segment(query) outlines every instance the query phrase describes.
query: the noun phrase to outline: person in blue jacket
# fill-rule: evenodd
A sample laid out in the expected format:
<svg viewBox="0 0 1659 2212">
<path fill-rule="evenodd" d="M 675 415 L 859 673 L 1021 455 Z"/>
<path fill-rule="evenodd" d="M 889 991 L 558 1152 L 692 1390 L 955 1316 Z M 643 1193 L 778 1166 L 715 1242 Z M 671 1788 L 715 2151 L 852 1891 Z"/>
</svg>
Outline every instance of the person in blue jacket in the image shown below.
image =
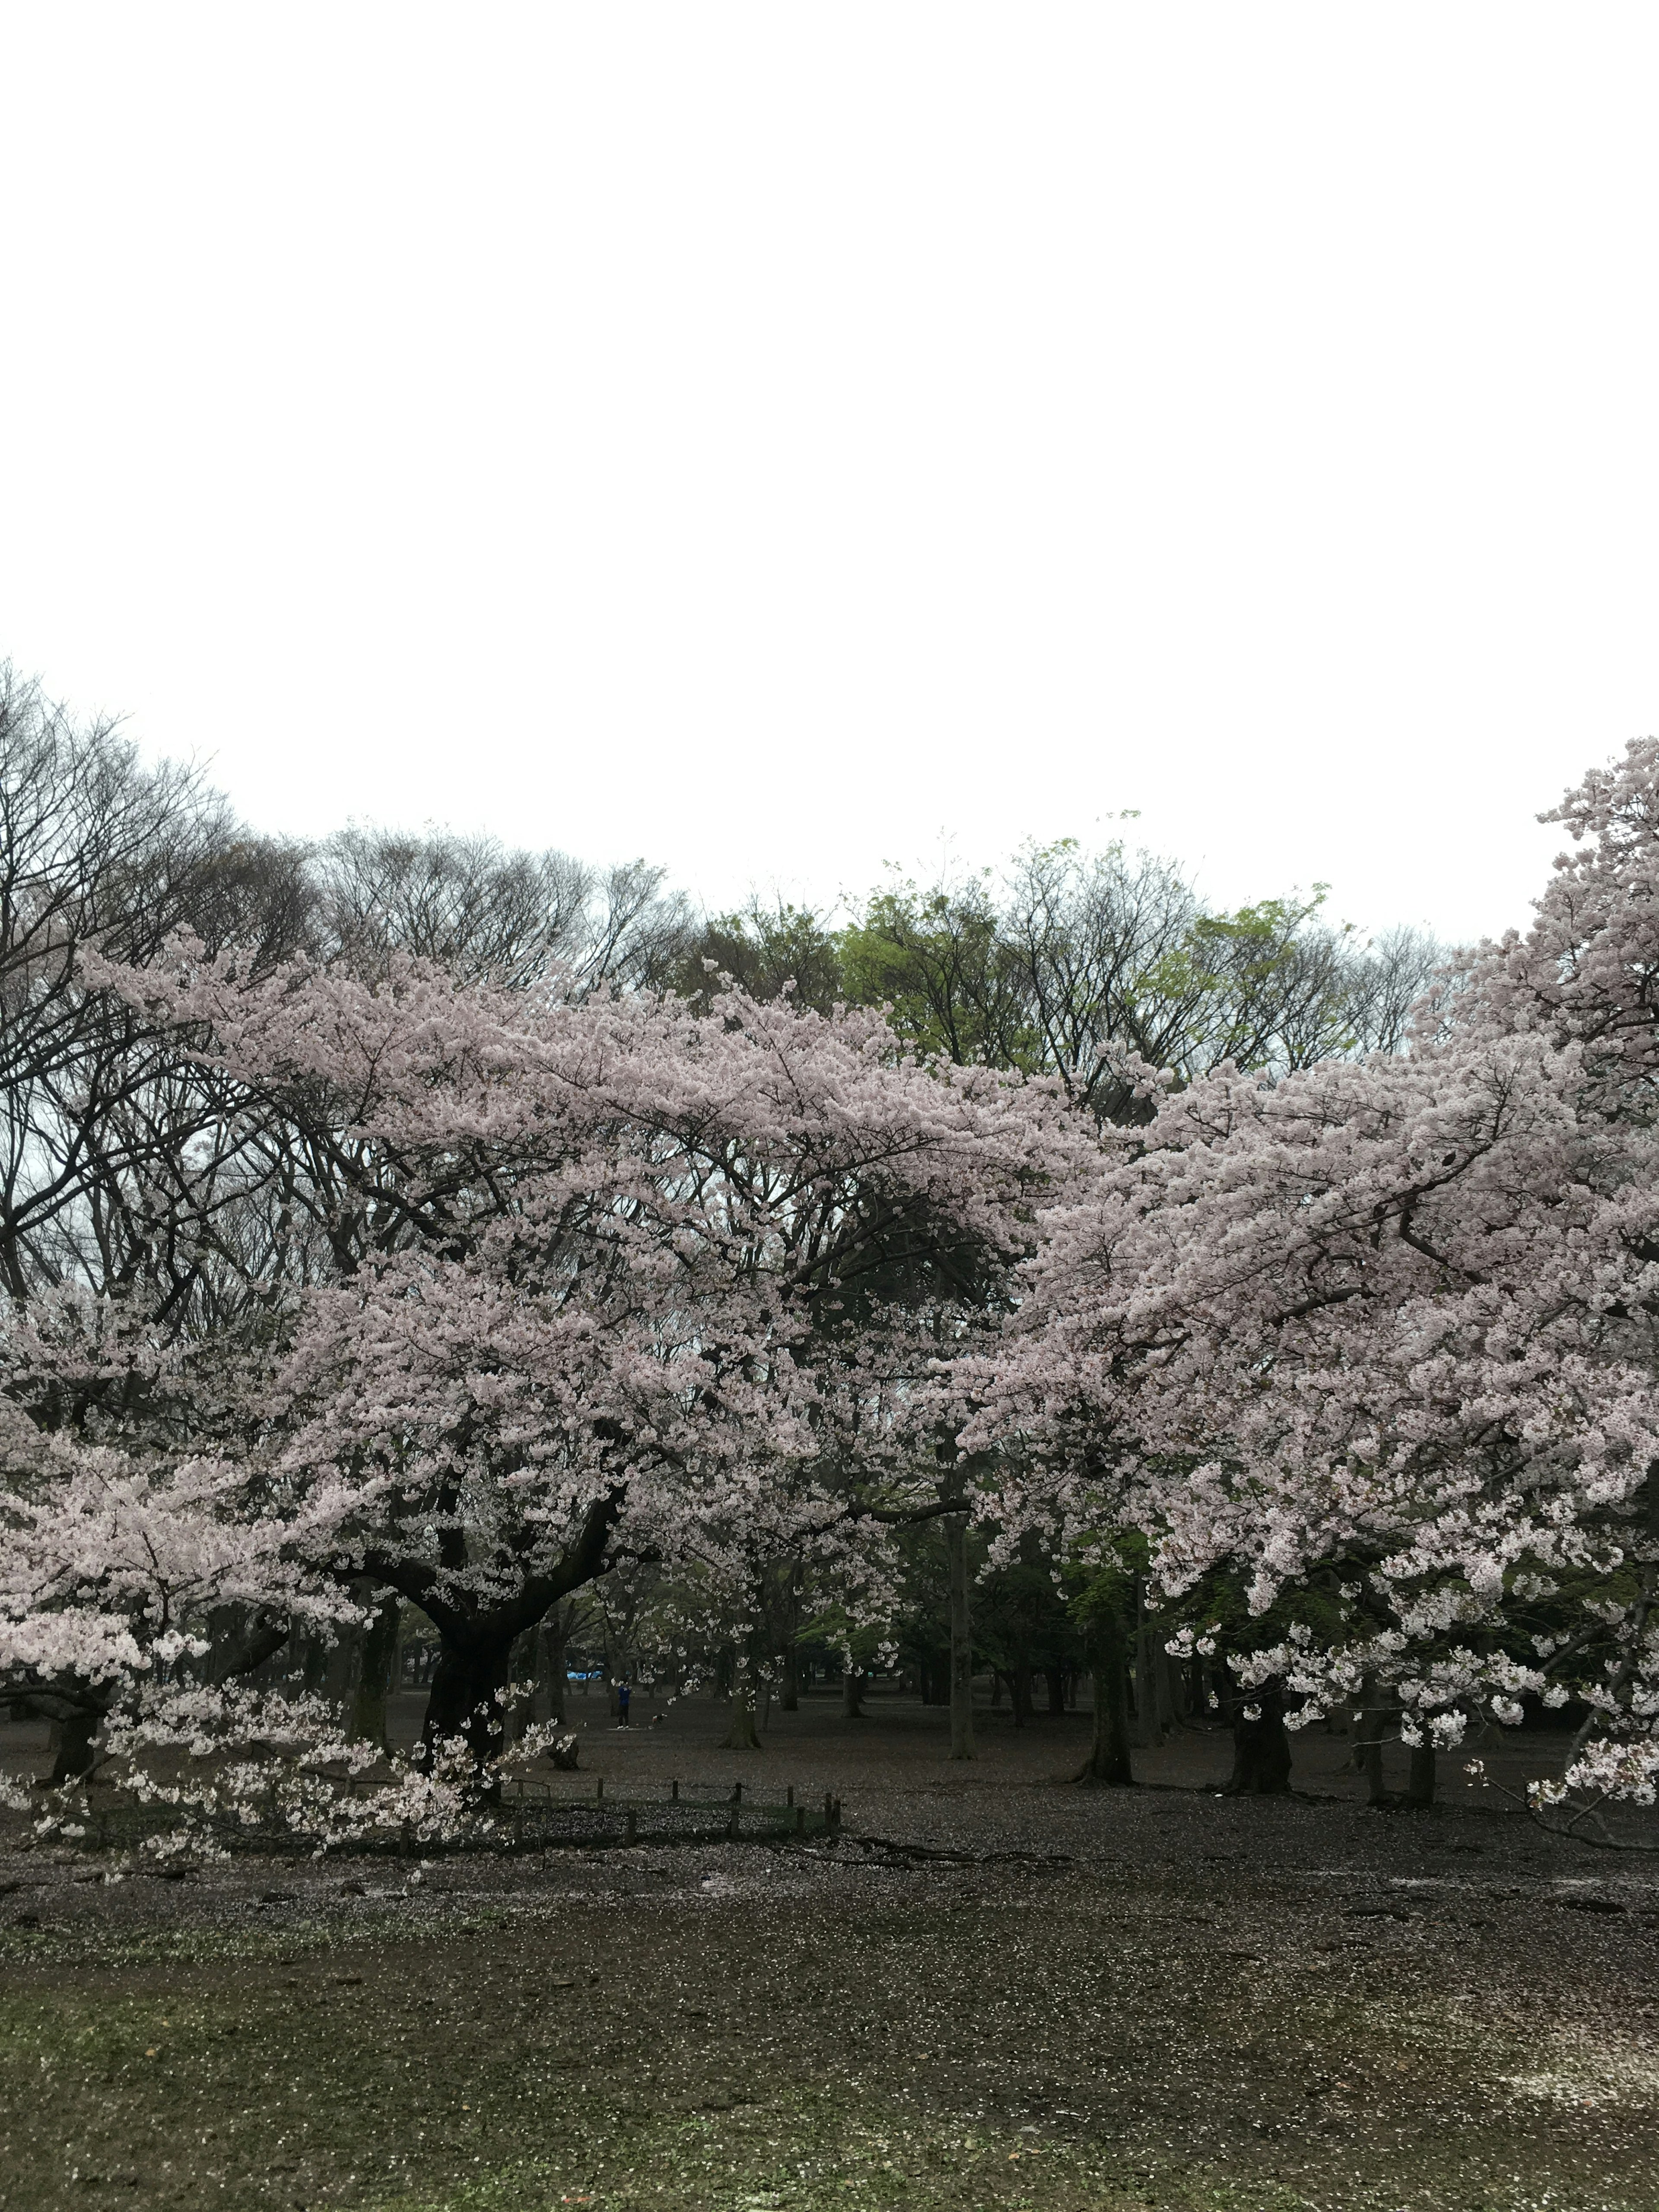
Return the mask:
<svg viewBox="0 0 1659 2212">
<path fill-rule="evenodd" d="M 631 1694 L 630 1685 L 624 1680 L 617 1686 L 618 1725 L 624 1728 L 629 1726 L 629 1707 Z"/>
</svg>

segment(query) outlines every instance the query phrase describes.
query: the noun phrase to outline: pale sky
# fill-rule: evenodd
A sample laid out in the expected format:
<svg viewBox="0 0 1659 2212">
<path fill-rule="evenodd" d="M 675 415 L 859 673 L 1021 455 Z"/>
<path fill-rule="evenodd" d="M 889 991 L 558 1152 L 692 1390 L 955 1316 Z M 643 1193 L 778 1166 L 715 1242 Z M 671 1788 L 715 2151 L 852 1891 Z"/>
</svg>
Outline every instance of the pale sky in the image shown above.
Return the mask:
<svg viewBox="0 0 1659 2212">
<path fill-rule="evenodd" d="M 757 885 L 822 900 L 867 886 L 883 861 L 995 860 L 1026 836 L 1108 836 L 1115 813 L 1226 902 L 1328 878 L 1335 910 L 1363 925 L 1424 920 L 1453 938 L 1521 921 L 1560 837 L 1531 819 L 1587 767 L 1658 728 L 1657 14 L 1650 5 L 1227 4 L 881 4 L 173 5 L 7 0 L 0 8 L 0 197 L 8 333 L 0 355 L 0 651 L 79 708 L 121 709 L 145 748 L 200 757 L 256 824 L 308 834 L 355 818 L 450 823 L 600 859 L 647 854 L 716 904 Z"/>
</svg>

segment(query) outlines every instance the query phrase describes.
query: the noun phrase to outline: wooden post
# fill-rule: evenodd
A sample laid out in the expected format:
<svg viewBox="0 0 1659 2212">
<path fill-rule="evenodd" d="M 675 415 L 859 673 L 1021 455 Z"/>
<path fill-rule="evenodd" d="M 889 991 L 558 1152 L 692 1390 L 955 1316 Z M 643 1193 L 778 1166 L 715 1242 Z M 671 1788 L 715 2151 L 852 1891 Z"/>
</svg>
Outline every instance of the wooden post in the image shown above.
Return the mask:
<svg viewBox="0 0 1659 2212">
<path fill-rule="evenodd" d="M 671 1783 L 671 1800 L 677 1802 L 679 1796 L 679 1781 L 676 1779 Z"/>
<path fill-rule="evenodd" d="M 735 1839 L 739 1837 L 740 1810 L 738 1802 L 734 1800 L 731 1806 L 729 1813 L 727 1834 L 729 1838 Z"/>
<path fill-rule="evenodd" d="M 793 1784 L 788 1786 L 787 1792 L 787 1806 L 793 1808 L 795 1802 L 794 1793 L 794 1788 Z"/>
<path fill-rule="evenodd" d="M 604 1787 L 604 1777 L 596 1777 L 596 1803 L 603 1802 Z"/>
</svg>

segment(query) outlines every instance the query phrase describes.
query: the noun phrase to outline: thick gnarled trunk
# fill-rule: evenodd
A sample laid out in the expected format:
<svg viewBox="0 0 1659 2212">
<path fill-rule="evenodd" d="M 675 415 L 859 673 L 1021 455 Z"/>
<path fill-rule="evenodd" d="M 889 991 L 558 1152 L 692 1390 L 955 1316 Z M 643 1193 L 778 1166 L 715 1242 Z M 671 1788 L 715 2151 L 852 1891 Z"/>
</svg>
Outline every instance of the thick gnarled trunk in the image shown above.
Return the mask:
<svg viewBox="0 0 1659 2212">
<path fill-rule="evenodd" d="M 466 1747 L 473 1789 L 481 1798 L 493 1802 L 500 1796 L 499 1759 L 503 1741 L 503 1712 L 514 1636 L 499 1632 L 460 1639 L 446 1638 L 434 1670 L 416 1760 L 417 1765 L 428 1771 L 446 1747 L 459 1743 Z"/>
</svg>

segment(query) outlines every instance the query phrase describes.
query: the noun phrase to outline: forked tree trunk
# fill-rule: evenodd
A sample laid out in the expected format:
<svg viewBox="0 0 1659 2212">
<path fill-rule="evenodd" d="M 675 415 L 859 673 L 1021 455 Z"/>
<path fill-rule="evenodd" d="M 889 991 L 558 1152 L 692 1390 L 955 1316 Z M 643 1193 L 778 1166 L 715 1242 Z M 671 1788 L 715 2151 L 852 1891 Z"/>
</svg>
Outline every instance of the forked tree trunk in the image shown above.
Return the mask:
<svg viewBox="0 0 1659 2212">
<path fill-rule="evenodd" d="M 954 1761 L 972 1760 L 976 1757 L 972 1705 L 973 1660 L 971 1623 L 971 1584 L 967 1535 L 967 1516 L 952 1514 L 945 1517 L 945 1529 L 949 1565 L 950 1612 L 950 1759 Z"/>
<path fill-rule="evenodd" d="M 1090 1620 L 1088 1637 L 1093 1677 L 1094 1708 L 1092 1739 L 1089 1757 L 1077 1778 L 1081 1783 L 1117 1786 L 1133 1786 L 1128 1709 L 1127 1653 L 1122 1623 L 1115 1612 L 1095 1615 Z"/>
</svg>

